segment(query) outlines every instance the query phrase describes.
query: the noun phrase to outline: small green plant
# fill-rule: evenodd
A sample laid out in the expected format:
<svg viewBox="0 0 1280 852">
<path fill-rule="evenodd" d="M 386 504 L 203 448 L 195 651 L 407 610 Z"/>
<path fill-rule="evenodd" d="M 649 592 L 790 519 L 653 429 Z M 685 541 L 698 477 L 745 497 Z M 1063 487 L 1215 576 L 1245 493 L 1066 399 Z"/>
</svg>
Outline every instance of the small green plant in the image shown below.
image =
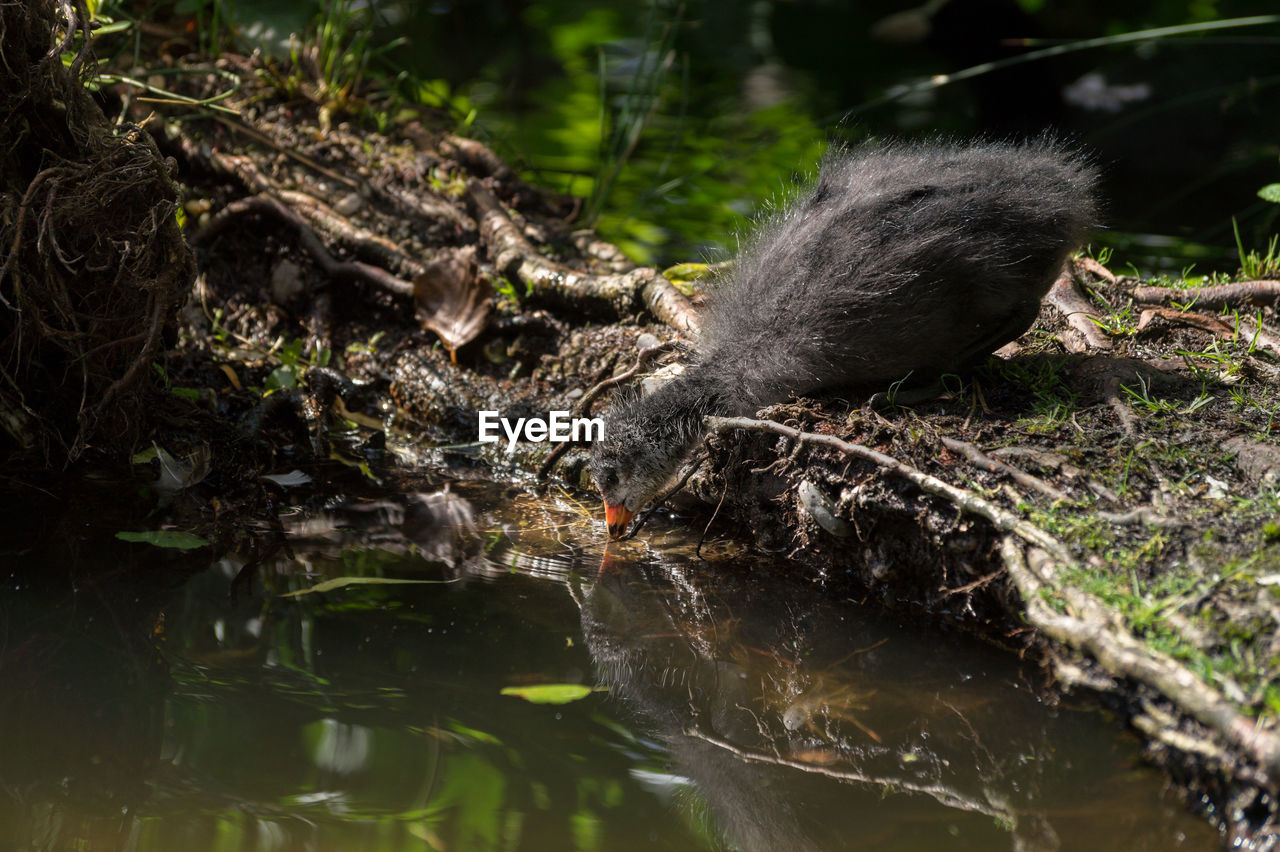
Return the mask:
<svg viewBox="0 0 1280 852">
<path fill-rule="evenodd" d="M 995 377 L 1018 385 L 1031 395 L 1031 416 L 1021 420 L 1019 425 L 1034 434 L 1049 434 L 1071 421 L 1079 410 L 1078 397 L 1061 375 L 1065 362 L 1059 359 L 1031 360 L 1027 359 L 1012 359 L 1008 361 L 992 361 Z"/>
<path fill-rule="evenodd" d="M 1269 521 L 1264 524 L 1262 529 L 1264 541 L 1269 544 L 1274 544 L 1280 541 L 1280 523 L 1273 521 Z"/>
<path fill-rule="evenodd" d="M 1101 317 L 1089 317 L 1093 322 L 1109 334 L 1119 336 L 1132 336 L 1137 333 L 1138 313 L 1131 301 L 1122 307 L 1114 308 L 1105 302 L 1100 302 L 1106 311 L 1106 315 Z"/>
<path fill-rule="evenodd" d="M 1139 388 L 1136 390 L 1125 385 L 1121 385 L 1121 389 L 1129 396 L 1131 403 L 1146 410 L 1153 414 L 1178 412 L 1185 415 L 1193 413 L 1212 402 L 1214 398 L 1207 390 L 1206 386 L 1202 384 L 1200 392 L 1196 398 L 1181 408 L 1172 400 L 1161 399 L 1152 395 L 1149 381 L 1142 374 L 1137 374 Z"/>
<path fill-rule="evenodd" d="M 1232 385 L 1241 379 L 1242 363 L 1221 351 L 1218 340 L 1214 340 L 1204 351 L 1175 350 L 1178 355 L 1182 357 L 1184 364 L 1193 377 L 1205 385 L 1211 383 L 1219 385 Z M 1196 359 L 1204 359 L 1209 364 L 1202 364 Z"/>
<path fill-rule="evenodd" d="M 522 288 L 518 288 L 511 280 L 504 276 L 498 279 L 494 286 L 501 298 L 506 300 L 514 305 L 518 305 L 524 299 L 529 297 L 532 293 L 532 284 L 528 283 Z"/>
<path fill-rule="evenodd" d="M 1174 412 L 1178 406 L 1171 401 L 1156 398 L 1151 395 L 1149 382 L 1142 374 L 1135 374 L 1138 381 L 1138 389 L 1136 390 L 1126 385 L 1120 385 L 1121 389 L 1129 396 L 1131 403 L 1154 414 Z"/>
<path fill-rule="evenodd" d="M 1280 413 L 1280 406 L 1274 406 L 1270 408 L 1244 388 L 1238 387 L 1230 387 L 1228 393 L 1230 398 L 1240 412 L 1245 412 L 1255 409 L 1267 417 L 1267 424 L 1262 428 L 1263 434 L 1270 434 Z"/>
<path fill-rule="evenodd" d="M 377 331 L 368 340 L 349 343 L 344 350 L 348 354 L 375 353 L 379 342 L 385 335 L 386 331 Z"/>
<path fill-rule="evenodd" d="M 303 341 L 294 339 L 276 348 L 272 354 L 281 361 L 281 365 L 272 371 L 265 383 L 267 390 L 275 390 L 296 387 L 307 368 L 314 366 L 327 367 L 332 357 L 332 351 L 324 347 L 308 356 L 304 349 Z"/>
<path fill-rule="evenodd" d="M 327 0 L 319 14 L 315 38 L 311 44 L 293 47 L 291 59 L 297 68 L 304 57 L 312 63 L 317 79 L 319 97 L 325 101 L 345 104 L 356 96 L 372 61 L 390 51 L 407 43 L 407 39 L 400 37 L 377 47 L 373 44 L 374 27 L 373 6 L 356 0 Z"/>
<path fill-rule="evenodd" d="M 896 405 L 896 401 L 900 392 L 905 384 L 910 378 L 911 372 L 908 375 L 892 383 L 885 395 L 885 399 L 888 405 L 892 406 Z"/>
<path fill-rule="evenodd" d="M 1265 255 L 1255 251 L 1245 251 L 1240 234 L 1238 224 L 1233 216 L 1232 222 L 1239 258 L 1242 278 L 1251 279 L 1258 279 L 1271 277 L 1280 273 L 1280 235 L 1273 236 L 1269 241 Z"/>
<path fill-rule="evenodd" d="M 1208 393 L 1204 385 L 1202 385 L 1201 391 L 1195 399 L 1182 409 L 1180 413 L 1185 414 L 1191 414 L 1212 402 L 1215 398 Z"/>
<path fill-rule="evenodd" d="M 662 84 L 675 63 L 674 41 L 680 26 L 683 5 L 675 7 L 674 18 L 668 21 L 658 21 L 658 14 L 663 5 L 655 3 L 651 6 L 641 43 L 643 47 L 626 91 L 611 102 L 608 93 L 608 78 L 605 54 L 602 49 L 598 55 L 600 118 L 600 153 L 591 195 L 586 206 L 584 221 L 588 226 L 594 224 L 600 215 L 614 183 L 639 143 L 642 134 L 660 107 L 662 100 Z M 688 83 L 688 71 L 686 63 L 683 78 L 681 117 Z M 672 140 L 673 148 L 680 135 L 677 131 Z"/>
<path fill-rule="evenodd" d="M 1236 405 L 1238 409 L 1242 411 L 1257 405 L 1256 401 L 1251 397 L 1247 390 L 1243 388 L 1234 387 L 1228 389 L 1229 396 Z"/>
</svg>

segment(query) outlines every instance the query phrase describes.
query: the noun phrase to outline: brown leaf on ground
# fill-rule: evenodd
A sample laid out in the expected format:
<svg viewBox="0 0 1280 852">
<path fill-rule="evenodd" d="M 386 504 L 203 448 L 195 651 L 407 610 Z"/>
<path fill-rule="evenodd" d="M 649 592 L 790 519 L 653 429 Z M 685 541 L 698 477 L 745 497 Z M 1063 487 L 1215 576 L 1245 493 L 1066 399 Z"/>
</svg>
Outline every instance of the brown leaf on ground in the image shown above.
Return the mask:
<svg viewBox="0 0 1280 852">
<path fill-rule="evenodd" d="M 488 279 L 478 274 L 475 246 L 468 246 L 444 252 L 440 258 L 429 265 L 414 281 L 415 314 L 422 325 L 438 334 L 453 360 L 456 364 L 456 350 L 478 336 L 486 326 L 494 306 L 493 289 Z"/>
</svg>

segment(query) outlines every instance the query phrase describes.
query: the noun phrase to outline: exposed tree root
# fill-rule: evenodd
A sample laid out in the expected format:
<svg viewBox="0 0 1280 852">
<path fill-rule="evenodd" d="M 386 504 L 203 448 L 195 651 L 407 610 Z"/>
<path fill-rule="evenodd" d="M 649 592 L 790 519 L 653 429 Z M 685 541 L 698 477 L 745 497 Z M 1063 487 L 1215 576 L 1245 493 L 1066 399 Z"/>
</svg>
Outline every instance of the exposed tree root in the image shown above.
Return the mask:
<svg viewBox="0 0 1280 852">
<path fill-rule="evenodd" d="M 1054 575 L 1064 568 L 1078 567 L 1069 561 L 1033 548 L 1029 551 L 1008 536 L 1000 548 L 1007 571 L 1024 599 L 1028 621 L 1048 636 L 1078 650 L 1087 652 L 1113 676 L 1132 679 L 1155 689 L 1174 703 L 1180 710 L 1205 725 L 1261 767 L 1266 774 L 1266 786 L 1274 787 L 1274 779 L 1280 778 L 1280 741 L 1273 730 L 1260 728 L 1180 663 L 1146 646 L 1129 634 L 1103 604 L 1078 588 L 1054 582 Z M 1234 760 L 1222 768 L 1253 783 L 1258 779 L 1246 770 L 1241 773 Z M 1056 599 L 1066 604 L 1066 612 L 1058 612 L 1048 601 Z"/>
<path fill-rule="evenodd" d="M 556 195 L 540 189 L 535 189 L 527 184 L 490 148 L 478 141 L 447 133 L 436 145 L 441 154 L 454 159 L 468 168 L 472 173 L 492 180 L 496 193 L 511 205 L 522 208 L 530 205 L 543 208 L 565 221 L 570 221 L 578 215 L 582 206 L 581 199 L 571 196 Z M 428 140 L 424 138 L 419 144 L 423 147 Z"/>
<path fill-rule="evenodd" d="M 1169 308 L 1147 308 L 1142 311 L 1137 326 L 1138 331 L 1146 330 L 1157 316 L 1172 323 L 1197 328 L 1228 340 L 1242 337 L 1252 344 L 1266 349 L 1280 356 L 1280 336 L 1269 330 L 1266 326 L 1247 317 L 1236 317 L 1236 325 L 1223 318 Z"/>
<path fill-rule="evenodd" d="M 1235 467 L 1249 480 L 1261 486 L 1273 486 L 1280 481 L 1280 448 L 1272 444 L 1253 440 L 1245 436 L 1236 436 L 1222 443 L 1223 449 L 1236 454 Z"/>
<path fill-rule="evenodd" d="M 1121 378 L 1118 374 L 1113 373 L 1105 378 L 1102 391 L 1107 403 L 1112 409 L 1120 423 L 1126 435 L 1131 438 L 1135 437 L 1139 431 L 1137 417 L 1120 396 Z"/>
<path fill-rule="evenodd" d="M 1112 491 L 1091 478 L 1085 476 L 1084 471 L 1072 464 L 1061 454 L 1048 452 L 1031 447 L 1010 446 L 992 450 L 991 455 L 997 458 L 1023 458 L 1060 473 L 1061 476 L 1069 480 L 1082 480 L 1087 488 L 1095 494 L 1111 503 L 1119 505 L 1121 501 Z"/>
<path fill-rule="evenodd" d="M 1016 536 L 1055 555 L 1064 562 L 1072 562 L 1071 556 L 1065 545 L 1041 529 L 975 493 L 959 488 L 881 452 L 831 436 L 806 432 L 777 422 L 741 417 L 709 417 L 704 421 L 712 434 L 721 434 L 735 430 L 770 432 L 793 439 L 803 446 L 821 446 L 874 463 L 884 470 L 912 482 L 927 493 L 943 498 L 964 510 L 985 518 L 999 530 Z"/>
<path fill-rule="evenodd" d="M 537 252 L 491 192 L 479 181 L 470 181 L 467 190 L 467 197 L 480 228 L 481 237 L 491 261 L 500 273 L 514 277 L 531 288 L 535 296 L 600 316 L 621 317 L 638 310 L 641 303 L 656 317 L 682 333 L 696 333 L 699 327 L 698 317 L 688 299 L 655 270 L 643 267 L 621 274 L 593 275 L 576 271 L 546 259 Z"/>
<path fill-rule="evenodd" d="M 305 193 L 291 190 L 282 190 L 277 193 L 278 198 L 317 227 L 325 231 L 343 245 L 351 249 L 357 256 L 409 279 L 422 275 L 425 264 L 407 256 L 393 241 L 358 226 L 326 204 Z"/>
<path fill-rule="evenodd" d="M 466 232 L 474 231 L 474 224 L 455 206 L 429 192 L 409 193 L 389 184 L 378 186 L 352 175 L 345 174 L 279 143 L 267 134 L 238 120 L 219 115 L 215 119 L 232 131 L 243 134 L 293 160 L 327 179 L 332 180 L 363 196 L 376 199 L 395 210 L 398 215 L 411 217 L 430 227 L 437 228 L 444 225 Z M 190 140 L 178 140 L 184 150 L 197 161 L 206 161 L 214 168 L 239 174 L 247 187 L 256 192 L 281 188 L 255 168 L 249 158 L 195 146 Z"/>
<path fill-rule="evenodd" d="M 1193 303 L 1199 307 L 1217 309 L 1239 307 L 1245 304 L 1255 304 L 1270 303 L 1280 297 L 1280 281 L 1270 280 L 1251 281 L 1197 288 L 1138 287 L 1133 289 L 1132 296 L 1138 303 L 1149 304 Z"/>
<path fill-rule="evenodd" d="M 1114 284 L 1117 282 L 1116 276 L 1101 263 L 1095 259 L 1086 255 L 1075 258 L 1072 262 L 1077 270 L 1083 272 L 1090 272 L 1109 283 Z"/>
<path fill-rule="evenodd" d="M 1138 524 L 1157 527 L 1174 528 L 1182 526 L 1184 524 L 1176 519 L 1163 516 L 1150 507 L 1142 506 L 1123 512 L 1111 512 L 1099 511 L 1097 515 L 1099 519 L 1116 524 Z"/>
<path fill-rule="evenodd" d="M 951 450 L 959 453 L 979 468 L 1007 476 L 1026 488 L 1037 491 L 1053 500 L 1071 502 L 1071 498 L 1064 492 L 1038 478 L 988 456 L 971 443 L 944 436 L 941 440 L 944 446 Z"/>
<path fill-rule="evenodd" d="M 1081 292 L 1072 265 L 1068 264 L 1049 291 L 1045 299 L 1061 312 L 1077 336 L 1063 335 L 1063 344 L 1070 352 L 1107 351 L 1112 349 L 1112 343 L 1096 322 L 1098 318 L 1095 309 Z"/>
<path fill-rule="evenodd" d="M 190 238 L 193 245 L 205 244 L 244 216 L 266 214 L 274 216 L 295 229 L 298 234 L 300 243 L 331 279 L 364 281 L 398 295 L 413 296 L 413 285 L 395 277 L 383 269 L 358 261 L 339 261 L 330 254 L 318 236 L 304 219 L 278 199 L 267 195 L 257 195 L 230 203 Z"/>
<path fill-rule="evenodd" d="M 142 399 L 152 391 L 150 366 L 161 347 L 163 334 L 194 274 L 193 262 L 174 217 L 178 191 L 150 136 L 131 126 L 114 128 L 81 82 L 90 60 L 90 18 L 84 2 L 0 4 L 0 65 L 7 73 L 0 91 L 0 125 L 11 129 L 12 141 L 0 151 L 0 413 L 0 460 L 59 467 L 73 461 L 90 445 L 125 455 L 146 427 Z M 78 33 L 82 42 L 67 67 L 61 57 L 72 50 Z"/>
</svg>

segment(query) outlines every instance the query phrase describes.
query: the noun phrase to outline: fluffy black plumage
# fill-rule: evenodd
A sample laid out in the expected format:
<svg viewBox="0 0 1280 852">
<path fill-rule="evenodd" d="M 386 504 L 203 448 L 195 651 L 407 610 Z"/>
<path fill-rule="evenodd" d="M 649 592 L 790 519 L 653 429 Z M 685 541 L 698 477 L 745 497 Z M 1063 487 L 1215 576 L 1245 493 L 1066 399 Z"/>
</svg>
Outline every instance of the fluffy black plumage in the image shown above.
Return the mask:
<svg viewBox="0 0 1280 852">
<path fill-rule="evenodd" d="M 604 496 L 612 534 L 621 534 L 628 519 L 662 490 L 702 432 L 703 415 L 742 415 L 792 396 L 857 386 L 882 389 L 910 375 L 916 380 L 964 369 L 1027 330 L 1038 314 L 1040 301 L 1097 218 L 1096 172 L 1084 157 L 1049 139 L 1021 143 L 875 145 L 828 154 L 811 189 L 767 220 L 741 251 L 730 278 L 713 291 L 694 356 L 682 376 L 652 395 L 617 405 L 605 420 L 604 438 L 592 447 L 591 469 Z"/>
</svg>

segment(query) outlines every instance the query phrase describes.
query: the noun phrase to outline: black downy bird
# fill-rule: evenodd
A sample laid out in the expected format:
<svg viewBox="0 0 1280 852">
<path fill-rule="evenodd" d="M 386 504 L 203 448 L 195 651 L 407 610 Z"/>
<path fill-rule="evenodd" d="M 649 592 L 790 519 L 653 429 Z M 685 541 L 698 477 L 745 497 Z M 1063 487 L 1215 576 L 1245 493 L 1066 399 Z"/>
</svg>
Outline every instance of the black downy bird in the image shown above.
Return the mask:
<svg viewBox="0 0 1280 852">
<path fill-rule="evenodd" d="M 682 375 L 649 396 L 622 402 L 605 417 L 603 438 L 592 447 L 590 467 L 603 496 L 610 536 L 621 537 L 633 515 L 660 494 L 704 432 L 704 415 L 740 416 L 794 396 L 851 388 L 883 389 L 908 377 L 914 382 L 967 368 L 1026 331 L 1038 315 L 1040 302 L 1097 218 L 1096 171 L 1084 156 L 1048 138 L 1025 142 L 879 144 L 828 153 L 812 188 L 767 220 L 739 254 L 730 277 L 712 292 L 703 320 L 703 332 Z"/>
</svg>

